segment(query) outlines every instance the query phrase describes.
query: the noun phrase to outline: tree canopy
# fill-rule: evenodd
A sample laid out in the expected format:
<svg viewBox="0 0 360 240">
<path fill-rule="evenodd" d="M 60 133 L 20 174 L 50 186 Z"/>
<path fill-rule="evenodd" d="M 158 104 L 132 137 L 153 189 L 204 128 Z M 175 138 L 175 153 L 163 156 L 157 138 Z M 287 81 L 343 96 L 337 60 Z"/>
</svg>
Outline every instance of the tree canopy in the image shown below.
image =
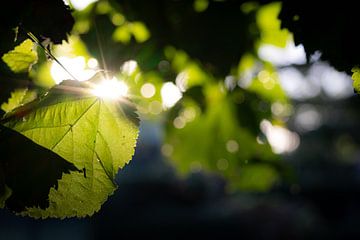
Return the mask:
<svg viewBox="0 0 360 240">
<path fill-rule="evenodd" d="M 180 175 L 201 170 L 217 173 L 227 179 L 231 190 L 268 191 L 278 182 L 294 182 L 293 172 L 281 155 L 294 151 L 299 144 L 299 136 L 286 128 L 288 118 L 292 113 L 292 102 L 281 84 L 276 66 L 259 55 L 259 49 L 266 44 L 283 49 L 291 43 L 303 44 L 307 59 L 297 67 L 305 67 L 312 63 L 311 58 L 318 53 L 322 61 L 327 61 L 338 70 L 353 75 L 355 91 L 360 91 L 358 69 L 360 48 L 354 35 L 353 24 L 356 20 L 355 7 L 330 3 L 326 11 L 314 4 L 311 8 L 300 2 L 296 3 L 263 1 L 258 2 L 201 0 L 187 1 L 162 1 L 99 0 L 81 8 L 69 1 L 68 6 L 62 1 L 14 0 L 9 2 L 0 17 L 1 54 L 0 71 L 0 96 L 2 115 L 0 134 L 0 207 L 6 207 L 19 214 L 39 218 L 85 216 L 92 215 L 116 188 L 115 176 L 131 159 L 134 153 L 139 129 L 139 120 L 160 122 L 164 129 L 163 154 L 176 168 Z M 274 139 L 269 132 L 279 132 L 283 139 Z"/>
</svg>

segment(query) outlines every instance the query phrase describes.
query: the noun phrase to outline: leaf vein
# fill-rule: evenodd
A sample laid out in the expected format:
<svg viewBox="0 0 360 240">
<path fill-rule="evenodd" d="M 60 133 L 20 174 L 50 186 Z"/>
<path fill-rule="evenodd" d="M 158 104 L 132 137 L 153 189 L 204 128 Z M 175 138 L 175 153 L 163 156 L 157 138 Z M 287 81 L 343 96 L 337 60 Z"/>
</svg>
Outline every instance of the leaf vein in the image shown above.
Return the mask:
<svg viewBox="0 0 360 240">
<path fill-rule="evenodd" d="M 74 122 L 65 133 L 61 137 L 51 148 L 52 151 L 65 137 L 69 132 L 79 121 L 85 114 L 87 112 L 93 107 L 98 100 L 99 99 L 95 99 L 95 101 L 91 104 L 89 106 Z"/>
</svg>

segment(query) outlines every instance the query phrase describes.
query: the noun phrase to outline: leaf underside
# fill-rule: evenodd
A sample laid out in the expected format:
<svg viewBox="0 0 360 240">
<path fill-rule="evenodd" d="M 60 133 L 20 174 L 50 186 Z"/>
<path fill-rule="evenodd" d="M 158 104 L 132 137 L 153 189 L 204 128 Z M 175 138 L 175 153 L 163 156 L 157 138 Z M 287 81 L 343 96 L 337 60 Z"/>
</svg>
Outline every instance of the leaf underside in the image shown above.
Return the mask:
<svg viewBox="0 0 360 240">
<path fill-rule="evenodd" d="M 33 50 L 34 44 L 30 39 L 26 39 L 26 40 L 12 50 L 2 56 L 2 59 L 14 73 L 28 72 L 33 64 L 37 61 L 38 57 L 36 51 Z"/>
<path fill-rule="evenodd" d="M 6 116 L 4 125 L 22 134 L 37 144 L 46 148 L 57 154 L 68 162 L 74 165 L 76 169 L 62 175 L 61 179 L 57 180 L 57 186 L 53 186 L 49 191 L 48 200 L 48 207 L 42 208 L 36 205 L 26 206 L 25 210 L 20 212 L 21 215 L 27 215 L 39 218 L 54 217 L 83 217 L 92 214 L 100 209 L 101 205 L 116 189 L 116 185 L 114 181 L 117 171 L 130 161 L 134 153 L 138 131 L 139 121 L 135 112 L 135 108 L 128 101 L 112 100 L 107 100 L 92 96 L 89 92 L 89 82 L 77 82 L 68 80 L 53 88 L 42 98 L 17 109 Z"/>
</svg>

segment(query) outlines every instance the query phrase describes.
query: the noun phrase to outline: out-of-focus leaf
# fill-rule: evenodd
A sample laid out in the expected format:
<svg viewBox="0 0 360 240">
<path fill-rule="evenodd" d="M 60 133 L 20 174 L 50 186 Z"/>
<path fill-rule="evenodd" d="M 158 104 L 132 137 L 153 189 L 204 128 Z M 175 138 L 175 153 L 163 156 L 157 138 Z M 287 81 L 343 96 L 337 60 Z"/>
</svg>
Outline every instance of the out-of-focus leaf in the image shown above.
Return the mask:
<svg viewBox="0 0 360 240">
<path fill-rule="evenodd" d="M 280 47 L 285 47 L 289 39 L 291 39 L 291 35 L 287 29 L 281 29 L 281 21 L 277 18 L 281 10 L 281 2 L 274 2 L 260 7 L 257 13 L 256 21 L 260 31 L 261 39 L 261 43 L 267 44 L 271 44 Z"/>
<path fill-rule="evenodd" d="M 353 83 L 354 91 L 358 93 L 360 93 L 360 68 L 353 68 L 352 70 L 353 74 L 352 75 Z"/>
<path fill-rule="evenodd" d="M 150 33 L 148 29 L 146 27 L 144 23 L 140 22 L 132 22 L 134 23 L 130 23 L 130 28 L 133 35 L 136 41 L 140 43 L 145 41 L 149 39 L 150 35 Z"/>
<path fill-rule="evenodd" d="M 279 174 L 271 165 L 265 164 L 250 164 L 245 166 L 239 170 L 238 179 L 234 183 L 240 189 L 250 191 L 266 191 L 270 189 L 276 182 L 279 178 Z"/>
<path fill-rule="evenodd" d="M 15 91 L 11 93 L 11 97 L 9 98 L 7 103 L 3 103 L 1 106 L 1 109 L 5 111 L 6 113 L 10 112 L 16 108 L 29 102 L 35 99 L 36 97 L 36 93 L 33 91 L 26 89 L 16 89 Z"/>
<path fill-rule="evenodd" d="M 130 42 L 131 38 L 131 33 L 128 27 L 123 25 L 116 28 L 112 36 L 113 40 L 119 42 L 121 42 L 125 44 Z"/>
<path fill-rule="evenodd" d="M 159 1 L 155 3 L 146 1 L 115 0 L 113 5 L 114 9 L 118 7 L 129 23 L 129 28 L 125 24 L 121 25 L 114 31 L 114 24 L 107 18 L 106 22 L 103 15 L 95 17 L 97 25 L 101 32 L 112 31 L 110 37 L 114 33 L 114 39 L 123 44 L 108 43 L 107 39 L 102 40 L 105 45 L 112 46 L 106 56 L 113 54 L 120 56 L 109 61 L 119 66 L 124 60 L 135 59 L 142 70 L 154 70 L 158 63 L 165 58 L 163 54 L 163 49 L 168 46 L 173 46 L 186 52 L 194 59 L 201 61 L 201 66 L 214 75 L 223 77 L 230 72 L 231 67 L 235 66 L 243 53 L 254 49 L 254 43 L 258 35 L 257 25 L 252 24 L 255 17 L 253 13 L 245 14 L 240 7 L 243 1 L 208 1 L 206 7 L 194 9 L 194 1 Z M 81 36 L 88 44 L 93 44 L 96 39 L 94 28 Z M 129 32 L 134 36 L 135 41 L 131 41 Z M 101 53 L 94 53 L 97 58 Z M 153 60 L 156 64 L 150 64 Z"/>
<path fill-rule="evenodd" d="M 201 114 L 198 110 L 195 117 L 189 120 L 184 113 L 186 108 L 177 116 L 173 120 L 174 127 L 168 125 L 166 143 L 171 145 L 174 151 L 168 156 L 182 173 L 186 173 L 190 171 L 207 170 L 219 172 L 229 180 L 231 189 L 239 186 L 237 182 L 243 166 L 251 163 L 255 159 L 260 159 L 266 161 L 270 161 L 276 158 L 267 144 L 259 144 L 256 139 L 256 135 L 241 125 L 236 114 L 236 105 L 232 102 L 230 97 L 225 96 L 216 86 L 214 88 L 207 90 L 206 96 L 208 99 L 206 111 Z"/>
<path fill-rule="evenodd" d="M 278 101 L 284 103 L 288 101 L 286 94 L 282 88 L 277 74 L 273 67 L 268 64 L 265 64 L 264 68 L 257 75 L 252 81 L 250 85 L 248 86 L 247 90 L 248 90 L 257 94 L 262 97 L 261 98 L 270 102 L 274 102 Z"/>
<path fill-rule="evenodd" d="M 30 70 L 32 65 L 37 62 L 37 55 L 36 51 L 32 50 L 34 49 L 34 43 L 29 39 L 27 39 L 18 46 L 15 47 L 15 49 L 10 51 L 2 56 L 2 60 L 6 63 L 11 70 L 16 73 L 22 72 L 26 72 Z"/>
<path fill-rule="evenodd" d="M 133 106 L 127 101 L 102 99 L 91 95 L 91 89 L 97 85 L 95 81 L 78 82 L 68 80 L 53 88 L 45 95 L 39 99 L 37 103 L 33 102 L 17 109 L 7 116 L 4 121 L 6 126 L 22 134 L 36 143 L 52 151 L 72 164 L 79 170 L 63 174 L 61 179 L 57 182 L 57 186 L 50 189 L 48 200 L 49 205 L 45 208 L 35 206 L 26 208 L 21 214 L 44 218 L 49 217 L 71 217 L 75 216 L 82 217 L 92 214 L 100 209 L 101 205 L 116 188 L 114 181 L 115 176 L 118 170 L 131 160 L 136 142 L 139 120 Z"/>
</svg>

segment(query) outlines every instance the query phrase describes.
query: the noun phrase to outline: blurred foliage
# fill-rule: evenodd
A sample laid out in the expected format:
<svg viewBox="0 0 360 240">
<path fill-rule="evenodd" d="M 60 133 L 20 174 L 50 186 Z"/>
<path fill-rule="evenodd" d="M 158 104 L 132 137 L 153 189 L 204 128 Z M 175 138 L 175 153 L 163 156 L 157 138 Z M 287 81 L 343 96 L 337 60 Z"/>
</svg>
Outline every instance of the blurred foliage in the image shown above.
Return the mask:
<svg viewBox="0 0 360 240">
<path fill-rule="evenodd" d="M 217 172 L 229 180 L 230 188 L 251 191 L 268 191 L 277 183 L 290 180 L 291 173 L 279 155 L 274 153 L 264 132 L 260 127 L 262 121 L 266 119 L 275 125 L 284 126 L 291 111 L 291 103 L 280 85 L 275 67 L 259 58 L 257 54 L 259 47 L 265 44 L 284 47 L 291 41 L 305 44 L 308 56 L 320 49 L 323 58 L 328 60 L 340 70 L 350 70 L 356 63 L 359 49 L 352 37 L 345 37 L 350 43 L 343 43 L 341 35 L 349 36 L 352 18 L 331 18 L 337 14 L 344 15 L 345 11 L 330 3 L 331 9 L 325 13 L 329 17 L 319 18 L 318 12 L 301 3 L 293 4 L 264 1 L 259 2 L 202 0 L 188 1 L 159 1 L 99 0 L 81 10 L 72 12 L 75 22 L 64 5 L 58 8 L 59 1 L 52 5 L 48 3 L 40 6 L 40 1 L 34 0 L 29 8 L 33 12 L 39 12 L 46 7 L 57 9 L 52 20 L 41 26 L 38 19 L 47 19 L 51 11 L 43 12 L 33 20 L 28 18 L 21 19 L 15 18 L 1 32 L 11 44 L 1 46 L 2 54 L 11 50 L 16 44 L 12 41 L 14 34 L 11 27 L 21 26 L 17 29 L 17 44 L 24 39 L 24 30 L 35 34 L 55 57 L 81 58 L 83 70 L 111 72 L 115 76 L 125 82 L 129 88 L 129 97 L 136 103 L 141 119 L 157 121 L 164 126 L 165 133 L 162 154 L 173 163 L 181 174 L 203 170 Z M 52 72 L 54 64 L 42 50 L 37 48 L 38 62 L 33 66 L 29 75 L 16 75 L 31 82 L 31 87 L 40 93 L 57 84 Z M 15 90 L 13 97 L 2 109 L 9 111 L 22 102 L 22 90 Z M 167 106 L 164 86 L 169 83 L 177 90 L 166 95 L 179 98 Z M 11 79 L 15 75 L 2 63 L 1 68 L 2 78 Z M 56 34 L 47 27 L 59 26 L 58 20 L 64 23 Z M 90 60 L 96 59 L 99 66 L 90 67 Z M 57 44 L 69 39 L 61 45 L 51 46 L 46 38 Z M 354 72 L 354 85 L 357 90 L 357 72 Z M 71 37 L 66 36 L 72 27 Z M 340 53 L 334 46 L 342 47 Z M 335 35 L 333 29 L 341 31 Z M 16 84 L 10 90 L 20 87 Z"/>
<path fill-rule="evenodd" d="M 285 175 L 285 165 L 273 151 L 260 128 L 261 121 L 267 119 L 283 126 L 287 114 L 272 114 L 271 107 L 275 104 L 286 106 L 290 104 L 279 83 L 276 71 L 271 64 L 257 58 L 257 49 L 263 44 L 272 44 L 283 48 L 292 37 L 287 30 L 280 29 L 280 22 L 277 18 L 281 6 L 278 2 L 265 5 L 232 1 L 158 1 L 154 3 L 147 1 L 127 1 L 103 0 L 92 3 L 83 10 L 71 13 L 75 19 L 73 31 L 67 42 L 51 47 L 51 53 L 58 58 L 65 57 L 72 59 L 81 56 L 85 63 L 94 58 L 98 60 L 99 66 L 93 70 L 104 69 L 111 72 L 129 86 L 129 96 L 136 104 L 142 118 L 163 122 L 165 130 L 163 153 L 177 168 L 183 174 L 194 171 L 205 170 L 219 173 L 229 180 L 230 188 L 263 191 L 268 190 Z M 39 93 L 55 84 L 52 74 L 54 63 L 49 62 L 48 58 L 42 49 L 38 49 L 38 63 L 33 66 L 30 76 L 38 88 Z M 163 87 L 165 82 L 173 82 L 178 89 L 181 98 L 172 108 L 164 105 Z M 150 95 L 145 97 L 145 84 L 152 89 Z M 21 103 L 21 98 L 9 102 L 4 109 L 9 110 L 13 101 Z M 256 181 L 247 177 L 250 173 L 256 176 Z M 13 99 L 18 94 L 21 90 L 14 92 Z"/>
<path fill-rule="evenodd" d="M 287 43 L 292 37 L 288 30 L 281 27 L 281 20 L 277 18 L 281 10 L 281 2 L 275 2 L 262 6 L 257 12 L 256 20 L 259 30 L 260 28 L 261 43 L 266 44 L 271 44 L 280 47 L 285 47 Z"/>
<path fill-rule="evenodd" d="M 0 47 L 0 55 L 3 56 L 3 54 L 8 52 L 28 38 L 27 32 L 31 32 L 47 45 L 51 42 L 57 44 L 61 44 L 63 40 L 67 40 L 67 35 L 71 32 L 74 22 L 74 20 L 67 6 L 65 6 L 62 0 L 47 1 L 37 0 L 13 0 L 6 3 L 0 16 L 0 34 L 1 38 Z M 31 80 L 26 72 L 22 74 L 16 74 L 10 70 L 8 66 L 2 61 L 0 61 L 0 84 L 1 88 L 0 95 L 0 102 L 4 102 L 10 96 L 10 92 L 19 87 L 22 88 L 29 87 Z"/>
<path fill-rule="evenodd" d="M 193 171 L 205 170 L 217 172 L 229 179 L 231 188 L 266 191 L 278 180 L 284 168 L 276 165 L 283 164 L 271 149 L 259 127 L 263 119 L 273 120 L 282 125 L 284 115 L 273 115 L 271 111 L 272 104 L 290 104 L 278 81 L 276 70 L 268 63 L 264 62 L 257 57 L 257 48 L 263 44 L 271 44 L 282 47 L 292 38 L 288 31 L 280 29 L 280 22 L 277 18 L 280 8 L 280 3 L 273 3 L 262 7 L 257 4 L 248 5 L 234 1 L 158 1 L 154 3 L 146 1 L 98 1 L 81 11 L 73 12 L 76 20 L 74 31 L 78 33 L 87 46 L 91 55 L 100 60 L 104 57 L 106 62 L 100 62 L 101 67 L 120 73 L 119 77 L 126 80 L 142 118 L 165 122 L 165 141 L 163 147 L 164 153 L 183 174 Z M 160 94 L 164 82 L 173 81 L 184 95 L 175 106 L 169 109 L 161 105 L 164 97 Z M 155 89 L 154 95 L 148 98 L 141 96 L 141 87 L 150 82 Z M 124 72 L 122 67 L 131 60 L 138 62 L 138 68 L 129 75 Z M 245 179 L 250 171 L 259 177 L 257 181 Z M 258 165 L 259 174 L 255 173 Z"/>
</svg>

